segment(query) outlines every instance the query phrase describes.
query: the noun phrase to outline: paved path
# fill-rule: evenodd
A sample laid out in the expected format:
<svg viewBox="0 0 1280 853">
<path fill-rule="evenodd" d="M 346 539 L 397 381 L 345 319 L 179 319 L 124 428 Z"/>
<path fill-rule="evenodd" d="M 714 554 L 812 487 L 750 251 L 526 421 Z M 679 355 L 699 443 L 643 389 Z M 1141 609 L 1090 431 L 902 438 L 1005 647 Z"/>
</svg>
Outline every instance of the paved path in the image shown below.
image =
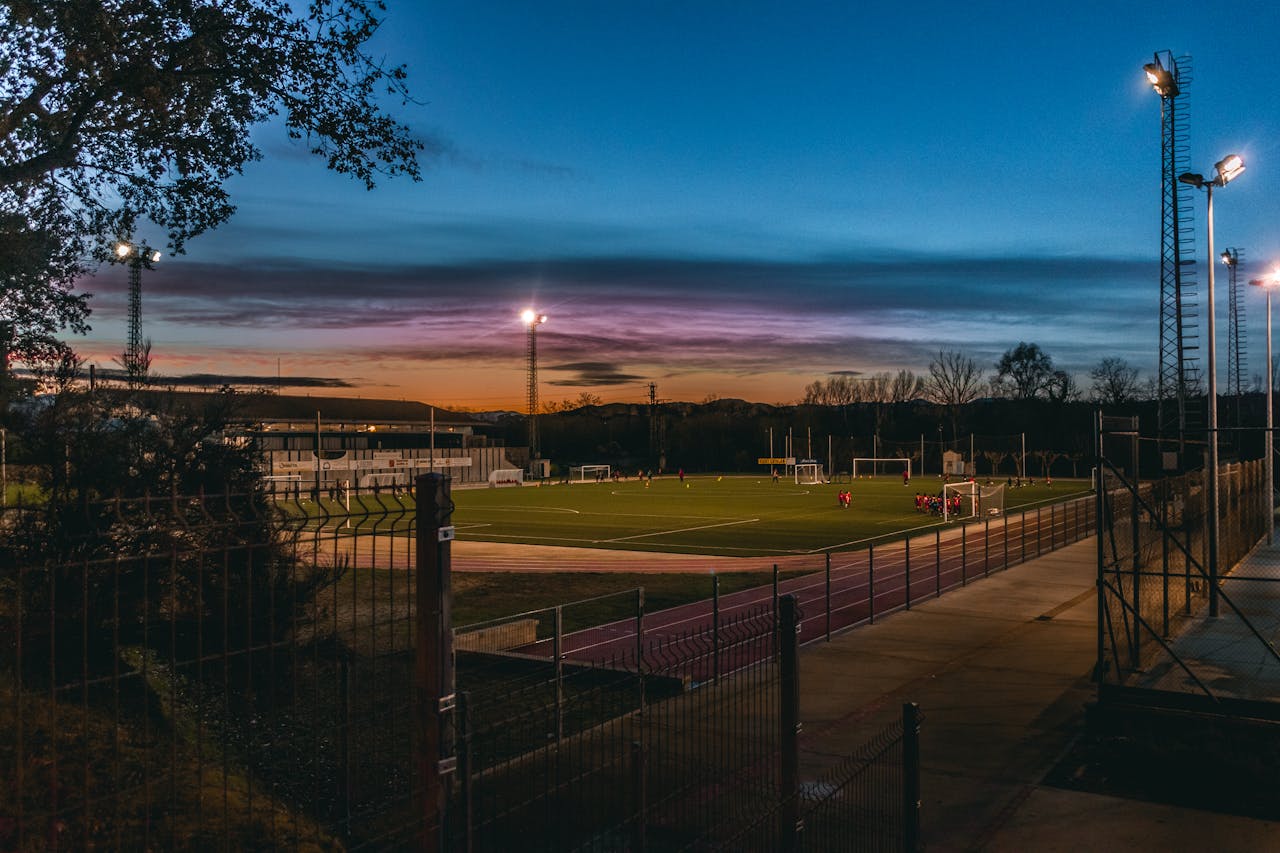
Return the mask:
<svg viewBox="0 0 1280 853">
<path fill-rule="evenodd" d="M 1094 695 L 1088 676 L 1095 656 L 1095 543 L 1088 539 L 870 625 L 801 651 L 802 772 L 809 778 L 855 749 L 898 714 L 903 701 L 917 701 L 923 711 L 922 750 L 923 833 L 929 851 L 976 850 L 1012 851 L 1141 850 L 1179 851 L 1280 849 L 1280 824 L 1044 787 L 1038 783 L 1083 726 L 1083 707 Z"/>
</svg>

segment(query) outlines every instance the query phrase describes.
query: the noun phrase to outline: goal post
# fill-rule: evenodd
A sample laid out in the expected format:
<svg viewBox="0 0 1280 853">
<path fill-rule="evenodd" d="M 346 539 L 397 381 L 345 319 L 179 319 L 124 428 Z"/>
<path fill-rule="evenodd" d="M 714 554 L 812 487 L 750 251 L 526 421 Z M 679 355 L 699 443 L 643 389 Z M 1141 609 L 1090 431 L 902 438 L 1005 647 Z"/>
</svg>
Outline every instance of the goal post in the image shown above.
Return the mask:
<svg viewBox="0 0 1280 853">
<path fill-rule="evenodd" d="M 794 467 L 795 471 L 794 475 L 796 484 L 801 485 L 815 485 L 824 483 L 823 474 L 823 466 L 821 463 L 803 462 L 797 462 Z"/>
<path fill-rule="evenodd" d="M 876 476 L 876 465 L 880 463 L 892 465 L 892 474 L 899 475 L 904 470 L 909 479 L 913 474 L 912 467 L 912 460 L 908 457 L 867 457 L 863 458 L 852 458 L 852 478 L 857 479 L 860 475 L 859 471 L 860 462 L 862 466 L 862 476 Z"/>
<path fill-rule="evenodd" d="M 1003 515 L 1005 484 L 983 486 L 976 482 L 966 481 L 965 482 L 944 484 L 943 516 L 946 521 L 955 518 L 970 518 Z M 959 510 L 953 510 L 951 498 L 960 497 Z"/>
<path fill-rule="evenodd" d="M 609 480 L 611 476 L 611 467 L 606 464 L 595 464 L 591 465 L 570 466 L 569 471 L 569 483 L 598 482 Z"/>
</svg>

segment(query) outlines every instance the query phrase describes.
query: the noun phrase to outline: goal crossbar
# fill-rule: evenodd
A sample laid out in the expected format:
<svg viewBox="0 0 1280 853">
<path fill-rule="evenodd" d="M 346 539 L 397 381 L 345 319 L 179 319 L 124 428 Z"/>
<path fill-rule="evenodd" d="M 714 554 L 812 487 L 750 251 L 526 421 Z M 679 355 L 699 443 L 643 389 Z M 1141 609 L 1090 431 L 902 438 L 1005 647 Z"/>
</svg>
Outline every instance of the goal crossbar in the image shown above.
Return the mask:
<svg viewBox="0 0 1280 853">
<path fill-rule="evenodd" d="M 852 476 L 855 480 L 859 475 L 859 464 L 864 462 L 864 475 L 869 476 L 875 476 L 876 470 L 875 463 L 891 463 L 904 467 L 908 477 L 912 477 L 912 459 L 905 457 L 859 457 L 852 460 Z"/>
<path fill-rule="evenodd" d="M 823 467 L 821 463 L 809 463 L 797 462 L 794 467 L 794 475 L 795 483 L 799 485 L 814 485 L 823 483 Z"/>
<path fill-rule="evenodd" d="M 944 484 L 943 516 L 945 521 L 955 517 L 976 517 L 986 515 L 1003 515 L 1005 484 L 984 486 L 972 481 L 965 482 Z M 951 512 L 949 499 L 954 495 L 961 498 L 961 509 L 957 512 Z"/>
<path fill-rule="evenodd" d="M 606 464 L 589 464 L 591 465 L 571 466 L 569 470 L 569 482 L 596 482 L 610 479 L 611 473 L 611 467 Z"/>
</svg>

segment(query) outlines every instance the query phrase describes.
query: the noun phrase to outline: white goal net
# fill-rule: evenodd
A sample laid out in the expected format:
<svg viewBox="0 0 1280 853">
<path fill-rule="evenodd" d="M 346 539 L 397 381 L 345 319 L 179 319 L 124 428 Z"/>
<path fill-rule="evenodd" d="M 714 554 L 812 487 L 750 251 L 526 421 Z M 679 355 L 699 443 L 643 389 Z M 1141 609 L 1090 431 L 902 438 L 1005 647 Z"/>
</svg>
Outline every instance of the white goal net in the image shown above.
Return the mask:
<svg viewBox="0 0 1280 853">
<path fill-rule="evenodd" d="M 891 457 L 887 458 L 853 458 L 852 463 L 852 476 L 855 480 L 860 476 L 871 477 L 879 473 L 886 473 L 896 476 L 900 476 L 905 472 L 909 478 L 912 474 L 911 459 L 900 457 Z"/>
<path fill-rule="evenodd" d="M 601 482 L 609 480 L 611 475 L 611 469 L 609 465 L 598 464 L 592 465 L 571 466 L 569 470 L 569 482 Z"/>
<path fill-rule="evenodd" d="M 823 466 L 819 463 L 795 463 L 795 483 L 802 485 L 810 485 L 821 484 L 825 482 L 823 478 Z"/>
<path fill-rule="evenodd" d="M 1005 484 L 985 486 L 978 483 L 966 482 L 944 485 L 943 515 L 945 519 L 962 518 L 978 518 L 986 516 L 999 516 L 1003 514 Z"/>
</svg>

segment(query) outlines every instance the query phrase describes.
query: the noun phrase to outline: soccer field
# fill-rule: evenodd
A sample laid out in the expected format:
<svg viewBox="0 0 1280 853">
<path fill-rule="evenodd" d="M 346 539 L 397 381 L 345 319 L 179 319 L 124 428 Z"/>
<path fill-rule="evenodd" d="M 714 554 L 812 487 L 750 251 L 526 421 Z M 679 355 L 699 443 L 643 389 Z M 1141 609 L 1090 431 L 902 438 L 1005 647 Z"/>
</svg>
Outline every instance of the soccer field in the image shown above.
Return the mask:
<svg viewBox="0 0 1280 853">
<path fill-rule="evenodd" d="M 792 482 L 740 476 L 687 476 L 683 485 L 674 475 L 655 479 L 650 486 L 638 480 L 500 489 L 462 489 L 452 492 L 456 508 L 453 518 L 458 540 L 694 553 L 730 556 L 803 554 L 859 546 L 868 540 L 906 530 L 941 525 L 941 519 L 914 511 L 916 490 L 938 492 L 942 482 L 936 478 L 916 478 L 908 488 L 895 476 L 856 480 L 850 485 L 797 485 Z M 1006 513 L 1021 506 L 1088 493 L 1088 481 L 1056 481 L 1052 487 L 1040 485 L 1005 490 Z M 845 488 L 852 490 L 852 507 L 839 507 L 836 493 Z"/>
</svg>

